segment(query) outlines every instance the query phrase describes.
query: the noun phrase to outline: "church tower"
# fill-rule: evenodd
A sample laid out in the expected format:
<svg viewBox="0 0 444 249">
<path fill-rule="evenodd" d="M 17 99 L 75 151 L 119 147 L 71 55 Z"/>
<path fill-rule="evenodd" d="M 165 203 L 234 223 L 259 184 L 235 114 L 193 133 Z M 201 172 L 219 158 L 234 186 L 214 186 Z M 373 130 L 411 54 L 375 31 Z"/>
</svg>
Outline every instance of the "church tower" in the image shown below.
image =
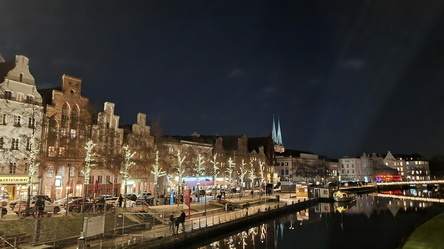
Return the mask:
<svg viewBox="0 0 444 249">
<path fill-rule="evenodd" d="M 278 115 L 277 123 L 277 127 L 274 116 L 273 114 L 272 134 L 272 139 L 274 144 L 274 148 L 275 152 L 281 153 L 285 152 L 285 150 L 282 139 L 282 135 L 280 125 L 280 120 Z"/>
</svg>

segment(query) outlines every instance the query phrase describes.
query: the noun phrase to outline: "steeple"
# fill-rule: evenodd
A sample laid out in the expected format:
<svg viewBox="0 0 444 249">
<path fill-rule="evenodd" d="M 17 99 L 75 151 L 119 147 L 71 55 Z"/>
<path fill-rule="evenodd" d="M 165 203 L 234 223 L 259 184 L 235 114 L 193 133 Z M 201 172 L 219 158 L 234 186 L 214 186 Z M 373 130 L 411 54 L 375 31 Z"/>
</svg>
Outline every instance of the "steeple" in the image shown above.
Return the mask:
<svg viewBox="0 0 444 249">
<path fill-rule="evenodd" d="M 283 146 L 282 136 L 281 132 L 280 123 L 279 115 L 278 117 L 277 130 L 277 139 L 278 145 Z"/>
<path fill-rule="evenodd" d="M 272 131 L 272 139 L 275 145 L 276 144 L 278 143 L 277 139 L 276 130 L 275 123 L 274 114 L 273 116 Z"/>
<path fill-rule="evenodd" d="M 282 135 L 280 125 L 280 120 L 278 115 L 277 128 L 276 127 L 276 123 L 273 115 L 272 134 L 272 138 L 275 152 L 283 153 L 285 150 L 284 145 L 283 147 Z"/>
</svg>

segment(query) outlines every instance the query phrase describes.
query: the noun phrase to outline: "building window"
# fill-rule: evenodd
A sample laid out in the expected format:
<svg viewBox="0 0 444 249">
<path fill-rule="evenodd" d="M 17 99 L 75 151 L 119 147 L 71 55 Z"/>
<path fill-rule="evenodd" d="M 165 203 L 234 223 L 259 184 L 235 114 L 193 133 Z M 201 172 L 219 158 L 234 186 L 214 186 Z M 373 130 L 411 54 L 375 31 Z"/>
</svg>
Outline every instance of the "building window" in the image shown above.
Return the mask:
<svg viewBox="0 0 444 249">
<path fill-rule="evenodd" d="M 31 151 L 32 143 L 31 145 L 31 140 L 29 137 L 27 140 L 26 149 L 27 151 Z"/>
<path fill-rule="evenodd" d="M 4 138 L 2 137 L 0 137 L 0 149 L 2 149 L 4 145 Z"/>
<path fill-rule="evenodd" d="M 27 95 L 26 100 L 27 103 L 32 103 L 34 99 L 35 98 L 31 95 Z"/>
<path fill-rule="evenodd" d="M 65 121 L 69 120 L 69 110 L 64 107 L 62 110 L 62 121 Z"/>
<path fill-rule="evenodd" d="M 11 149 L 16 150 L 18 149 L 19 141 L 19 139 L 13 138 L 12 141 Z"/>
<path fill-rule="evenodd" d="M 73 110 L 71 113 L 72 122 L 77 122 L 79 118 L 78 119 L 79 116 L 77 111 Z"/>
<path fill-rule="evenodd" d="M 118 177 L 116 176 L 114 176 L 114 180 L 113 178 L 114 183 L 118 183 Z"/>
<path fill-rule="evenodd" d="M 12 99 L 12 92 L 10 91 L 5 91 L 5 99 L 10 100 Z"/>
<path fill-rule="evenodd" d="M 21 116 L 17 115 L 14 117 L 14 126 L 17 127 L 21 127 Z"/>
<path fill-rule="evenodd" d="M 47 177 L 54 177 L 54 166 L 48 166 L 47 169 Z"/>
<path fill-rule="evenodd" d="M 71 139 L 75 139 L 77 135 L 76 129 L 71 129 L 70 135 Z"/>
<path fill-rule="evenodd" d="M 56 155 L 55 147 L 53 146 L 49 146 L 48 149 L 48 156 L 51 157 L 55 157 Z"/>
<path fill-rule="evenodd" d="M 90 176 L 89 183 L 89 184 L 93 184 L 94 182 L 94 176 Z"/>
<path fill-rule="evenodd" d="M 99 185 L 100 183 L 101 185 L 102 181 L 103 176 L 97 176 L 97 181 Z"/>
<path fill-rule="evenodd" d="M 60 132 L 61 137 L 65 137 L 67 134 L 66 135 L 67 131 L 66 133 L 66 128 L 62 128 L 61 127 Z"/>
<path fill-rule="evenodd" d="M 16 163 L 15 162 L 13 163 L 11 162 L 9 166 L 9 173 L 11 174 L 15 174 L 16 172 Z"/>
<path fill-rule="evenodd" d="M 66 152 L 65 147 L 59 147 L 59 157 L 61 157 L 65 156 L 65 150 Z"/>
<path fill-rule="evenodd" d="M 35 128 L 35 118 L 31 117 L 30 116 L 28 123 L 28 128 Z"/>
<path fill-rule="evenodd" d="M 64 174 L 64 167 L 62 166 L 60 166 L 57 171 L 57 176 L 63 176 Z"/>
<path fill-rule="evenodd" d="M 111 177 L 112 176 L 108 175 L 106 177 L 106 183 L 111 184 L 112 184 L 110 179 Z"/>
<path fill-rule="evenodd" d="M 73 166 L 69 166 L 69 175 L 70 177 L 74 177 L 75 175 L 75 168 Z"/>
<path fill-rule="evenodd" d="M 0 121 L 0 125 L 6 125 L 6 114 L 2 114 Z"/>
</svg>

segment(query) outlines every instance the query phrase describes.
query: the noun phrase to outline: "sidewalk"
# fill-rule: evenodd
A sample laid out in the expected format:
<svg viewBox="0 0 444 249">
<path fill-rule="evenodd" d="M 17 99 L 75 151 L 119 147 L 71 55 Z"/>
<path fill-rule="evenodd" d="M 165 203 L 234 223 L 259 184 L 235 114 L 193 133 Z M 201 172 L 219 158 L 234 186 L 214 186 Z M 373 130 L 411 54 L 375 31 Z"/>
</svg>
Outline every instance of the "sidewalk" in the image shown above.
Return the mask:
<svg viewBox="0 0 444 249">
<path fill-rule="evenodd" d="M 95 240 L 87 241 L 88 248 L 122 248 L 134 244 L 139 244 L 151 240 L 163 240 L 177 235 L 171 232 L 169 224 L 168 218 L 171 213 L 177 218 L 183 209 L 187 216 L 185 224 L 185 232 L 189 232 L 223 223 L 235 219 L 259 212 L 272 208 L 273 209 L 277 208 L 281 205 L 289 204 L 298 202 L 299 199 L 301 201 L 305 198 L 290 198 L 289 194 L 279 194 L 280 198 L 280 203 L 276 202 L 276 196 L 269 196 L 260 198 L 257 196 L 225 198 L 221 203 L 212 200 L 208 201 L 192 202 L 190 210 L 190 217 L 188 217 L 188 211 L 182 204 L 178 205 L 167 205 L 149 206 L 145 211 L 151 211 L 160 215 L 159 217 L 163 217 L 163 223 L 152 226 L 151 229 L 139 231 L 135 233 L 120 235 L 114 238 L 99 240 Z M 227 212 L 224 202 L 235 207 L 233 211 Z M 76 244 L 65 248 L 79 248 Z M 179 226 L 179 234 L 183 233 L 182 226 Z M 241 206 L 244 208 L 239 208 Z"/>
</svg>

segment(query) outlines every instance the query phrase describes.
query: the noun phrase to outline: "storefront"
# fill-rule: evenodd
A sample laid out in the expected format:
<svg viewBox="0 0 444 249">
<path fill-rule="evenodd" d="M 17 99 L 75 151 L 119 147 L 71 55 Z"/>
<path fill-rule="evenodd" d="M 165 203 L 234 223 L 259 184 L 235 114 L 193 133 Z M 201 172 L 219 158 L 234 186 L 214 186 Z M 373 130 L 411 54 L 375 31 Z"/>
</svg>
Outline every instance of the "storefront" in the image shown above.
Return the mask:
<svg viewBox="0 0 444 249">
<path fill-rule="evenodd" d="M 27 198 L 28 188 L 28 180 L 30 178 L 26 175 L 0 175 L 0 198 L 6 200 L 24 199 Z M 38 177 L 32 177 L 31 180 L 32 183 L 31 188 L 31 195 L 35 195 L 39 193 L 39 184 L 40 182 Z"/>
</svg>

